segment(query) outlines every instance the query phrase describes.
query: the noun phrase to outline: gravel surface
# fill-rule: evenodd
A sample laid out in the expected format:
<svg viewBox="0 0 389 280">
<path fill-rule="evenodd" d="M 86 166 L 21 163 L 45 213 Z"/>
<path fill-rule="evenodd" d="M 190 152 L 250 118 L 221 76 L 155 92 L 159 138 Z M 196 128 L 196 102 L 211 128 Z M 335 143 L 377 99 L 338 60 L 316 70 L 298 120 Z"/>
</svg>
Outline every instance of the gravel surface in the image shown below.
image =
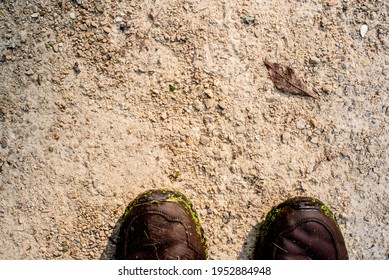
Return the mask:
<svg viewBox="0 0 389 280">
<path fill-rule="evenodd" d="M 389 259 L 389 182 L 388 131 L 389 109 L 388 0 L 347 1 L 205 0 L 193 1 L 163 0 L 150 1 L 24 0 L 0 0 L 0 259 L 112 259 L 117 237 L 117 221 L 128 203 L 139 193 L 152 188 L 171 187 L 186 193 L 197 209 L 210 246 L 210 259 L 250 259 L 258 227 L 272 206 L 296 195 L 313 196 L 325 202 L 337 215 L 351 259 Z M 264 59 L 291 67 L 316 95 L 316 99 L 284 93 L 275 88 L 264 64 Z"/>
</svg>

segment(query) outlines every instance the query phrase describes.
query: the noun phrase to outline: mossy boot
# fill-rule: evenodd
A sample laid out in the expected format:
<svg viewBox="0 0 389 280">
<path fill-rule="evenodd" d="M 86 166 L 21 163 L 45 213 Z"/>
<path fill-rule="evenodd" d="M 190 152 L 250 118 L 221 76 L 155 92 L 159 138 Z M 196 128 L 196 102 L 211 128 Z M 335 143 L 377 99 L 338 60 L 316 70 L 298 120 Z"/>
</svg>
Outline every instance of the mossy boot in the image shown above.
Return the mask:
<svg viewBox="0 0 389 280">
<path fill-rule="evenodd" d="M 147 260 L 162 259 L 166 260 L 187 259 L 207 259 L 207 249 L 206 240 L 196 212 L 188 198 L 180 192 L 166 189 L 160 190 L 151 190 L 140 195 L 128 205 L 120 221 L 121 225 L 118 244 L 116 250 L 116 259 L 134 259 Z"/>
<path fill-rule="evenodd" d="M 339 259 L 348 259 L 348 255 L 344 240 L 338 224 L 334 216 L 329 209 L 320 201 L 316 199 L 308 197 L 296 197 L 288 200 L 273 208 L 267 215 L 265 221 L 261 227 L 254 255 L 255 259 L 275 259 L 279 260 L 286 259 L 319 259 L 323 260 L 328 259 L 334 260 Z"/>
</svg>

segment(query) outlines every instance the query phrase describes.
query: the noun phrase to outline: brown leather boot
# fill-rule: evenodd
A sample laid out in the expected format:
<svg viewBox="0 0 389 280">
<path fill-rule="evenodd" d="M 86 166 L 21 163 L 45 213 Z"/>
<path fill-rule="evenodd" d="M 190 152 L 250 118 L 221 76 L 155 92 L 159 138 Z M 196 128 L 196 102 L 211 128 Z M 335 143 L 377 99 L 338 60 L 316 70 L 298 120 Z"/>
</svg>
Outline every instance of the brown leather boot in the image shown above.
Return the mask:
<svg viewBox="0 0 389 280">
<path fill-rule="evenodd" d="M 119 239 L 116 250 L 116 259 L 138 259 L 143 260 L 162 259 L 166 260 L 187 259 L 207 259 L 207 246 L 203 231 L 199 221 L 198 216 L 188 198 L 184 195 L 176 191 L 165 189 L 160 190 L 151 190 L 140 195 L 128 205 L 120 221 L 121 225 L 120 230 Z"/>
<path fill-rule="evenodd" d="M 348 259 L 348 255 L 344 240 L 337 222 L 334 216 L 326 205 L 316 199 L 308 197 L 296 197 L 288 200 L 273 208 L 267 215 L 265 221 L 261 227 L 254 255 L 255 259 L 271 259 L 275 260 L 290 259 L 320 259 L 343 260 Z"/>
</svg>

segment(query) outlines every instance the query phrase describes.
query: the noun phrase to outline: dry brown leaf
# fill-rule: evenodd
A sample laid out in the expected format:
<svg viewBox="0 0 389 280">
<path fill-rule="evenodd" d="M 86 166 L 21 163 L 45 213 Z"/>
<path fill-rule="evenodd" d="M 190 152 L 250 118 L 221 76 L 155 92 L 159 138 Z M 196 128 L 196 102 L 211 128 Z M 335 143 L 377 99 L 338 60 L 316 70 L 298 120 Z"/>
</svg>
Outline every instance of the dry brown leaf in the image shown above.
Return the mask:
<svg viewBox="0 0 389 280">
<path fill-rule="evenodd" d="M 271 78 L 277 89 L 292 94 L 304 96 L 309 96 L 313 98 L 317 98 L 302 80 L 296 76 L 295 71 L 289 67 L 283 66 L 277 63 L 272 63 L 267 61 L 263 61 L 268 70 Z"/>
</svg>

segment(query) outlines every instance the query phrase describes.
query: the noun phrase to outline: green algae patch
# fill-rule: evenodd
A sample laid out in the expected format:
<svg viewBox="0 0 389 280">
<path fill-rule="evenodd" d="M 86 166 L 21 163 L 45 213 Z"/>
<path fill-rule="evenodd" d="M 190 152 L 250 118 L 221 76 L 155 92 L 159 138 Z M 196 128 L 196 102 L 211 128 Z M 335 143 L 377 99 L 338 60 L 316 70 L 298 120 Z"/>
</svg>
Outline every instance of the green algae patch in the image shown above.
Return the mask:
<svg viewBox="0 0 389 280">
<path fill-rule="evenodd" d="M 321 207 L 321 209 L 327 217 L 331 217 L 334 221 L 337 227 L 339 227 L 339 225 L 335 216 L 331 211 L 328 206 L 327 206 L 324 204 L 322 204 Z"/>
</svg>

